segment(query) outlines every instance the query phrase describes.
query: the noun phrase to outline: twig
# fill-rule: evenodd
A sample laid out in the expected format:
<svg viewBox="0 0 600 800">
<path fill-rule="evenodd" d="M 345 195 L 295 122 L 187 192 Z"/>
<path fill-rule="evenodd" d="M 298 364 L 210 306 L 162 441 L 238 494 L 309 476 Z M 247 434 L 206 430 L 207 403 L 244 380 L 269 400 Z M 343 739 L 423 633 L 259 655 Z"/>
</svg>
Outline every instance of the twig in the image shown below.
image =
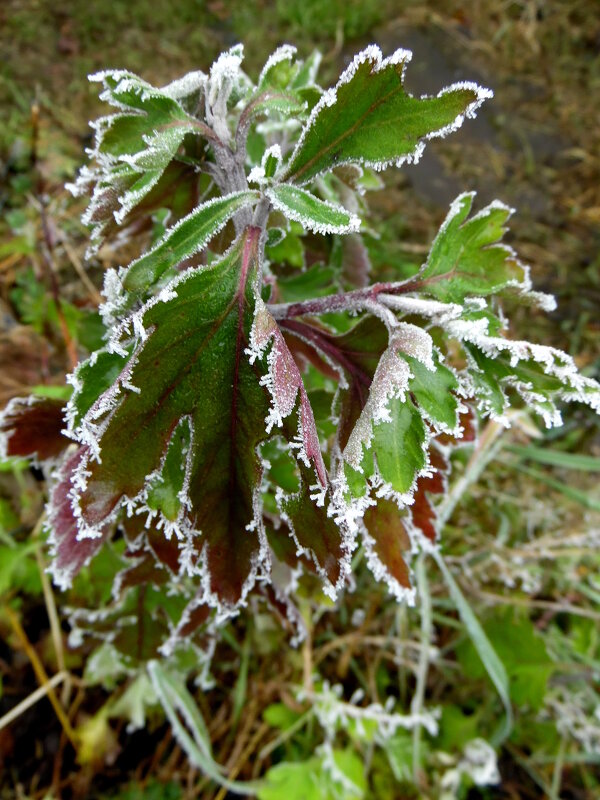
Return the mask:
<svg viewBox="0 0 600 800">
<path fill-rule="evenodd" d="M 30 642 L 18 618 L 14 612 L 9 606 L 5 606 L 4 610 L 7 615 L 15 633 L 30 660 L 38 681 L 41 686 L 45 687 L 48 698 L 51 703 L 67 737 L 75 749 L 77 749 L 77 737 L 75 732 L 50 683 L 50 681 L 42 663 Z"/>
<path fill-rule="evenodd" d="M 58 668 L 60 672 L 67 672 L 67 678 L 64 684 L 61 696 L 61 701 L 64 706 L 68 705 L 71 686 L 69 673 L 66 670 L 62 634 L 61 628 L 53 592 L 46 571 L 46 567 L 40 546 L 39 546 L 35 551 L 49 623 Z"/>
<path fill-rule="evenodd" d="M 302 611 L 302 615 L 304 618 L 306 629 L 306 635 L 302 645 L 303 682 L 303 685 L 306 692 L 312 692 L 313 688 L 313 679 L 312 674 L 314 666 L 313 662 L 312 643 L 312 611 L 309 603 L 305 602 Z"/>
<path fill-rule="evenodd" d="M 260 741 L 271 727 L 266 722 L 262 722 L 255 732 L 230 771 L 228 775 L 228 780 L 232 781 L 236 779 L 242 768 Z M 224 800 L 228 791 L 225 787 L 221 787 L 220 792 L 216 795 L 215 800 Z"/>
<path fill-rule="evenodd" d="M 61 243 L 65 252 L 77 274 L 82 282 L 95 305 L 100 305 L 102 301 L 101 295 L 88 276 L 79 257 L 68 241 L 66 236 L 61 232 L 60 237 Z"/>
<path fill-rule="evenodd" d="M 50 288 L 55 305 L 61 333 L 65 346 L 71 369 L 75 370 L 79 360 L 75 346 L 69 331 L 60 295 L 60 289 L 56 275 L 57 271 L 53 256 L 53 246 L 44 203 L 42 197 L 37 198 L 39 209 L 44 241 L 44 245 L 41 249 L 48 279 L 50 284 Z"/>
<path fill-rule="evenodd" d="M 44 685 L 39 687 L 35 690 L 27 697 L 11 709 L 0 718 L 0 730 L 9 725 L 22 714 L 44 697 L 64 680 L 69 674 L 63 671 L 56 674 Z"/>
<path fill-rule="evenodd" d="M 319 298 L 291 303 L 269 304 L 269 310 L 275 319 L 286 319 L 309 314 L 324 314 L 342 310 L 350 310 L 357 311 L 364 310 L 377 301 L 378 294 L 399 294 L 416 290 L 414 280 L 404 282 L 384 283 L 378 283 L 364 289 L 359 289 L 343 293 L 327 295 Z"/>
</svg>

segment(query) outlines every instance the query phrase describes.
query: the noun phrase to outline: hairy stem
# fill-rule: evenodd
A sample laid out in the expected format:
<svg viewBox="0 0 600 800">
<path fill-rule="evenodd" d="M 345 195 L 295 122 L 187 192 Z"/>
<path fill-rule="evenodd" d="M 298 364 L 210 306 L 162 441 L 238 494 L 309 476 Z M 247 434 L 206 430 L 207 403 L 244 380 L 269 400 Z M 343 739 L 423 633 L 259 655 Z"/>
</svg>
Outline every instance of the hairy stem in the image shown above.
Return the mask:
<svg viewBox="0 0 600 800">
<path fill-rule="evenodd" d="M 281 320 L 309 314 L 317 315 L 341 311 L 358 311 L 369 310 L 373 313 L 374 304 L 379 303 L 385 309 L 385 304 L 381 302 L 380 295 L 396 295 L 415 291 L 419 288 L 418 283 L 411 279 L 405 282 L 385 283 L 378 283 L 365 288 L 309 300 L 291 303 L 271 304 L 269 309 L 274 318 Z"/>
</svg>

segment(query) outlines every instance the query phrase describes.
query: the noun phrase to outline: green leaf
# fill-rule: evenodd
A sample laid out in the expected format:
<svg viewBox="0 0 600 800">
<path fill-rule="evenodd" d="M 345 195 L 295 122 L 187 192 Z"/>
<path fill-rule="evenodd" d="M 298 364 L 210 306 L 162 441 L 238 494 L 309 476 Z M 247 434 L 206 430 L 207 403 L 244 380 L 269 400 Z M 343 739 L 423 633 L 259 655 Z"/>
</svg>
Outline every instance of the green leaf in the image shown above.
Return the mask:
<svg viewBox="0 0 600 800">
<path fill-rule="evenodd" d="M 284 44 L 276 49 L 268 59 L 263 68 L 258 80 L 258 90 L 263 89 L 266 87 L 272 87 L 280 89 L 286 89 L 298 74 L 299 66 L 294 60 L 296 52 L 296 48 L 288 44 Z"/>
<path fill-rule="evenodd" d="M 465 598 L 439 551 L 433 550 L 432 555 L 440 570 L 449 589 L 451 597 L 470 638 L 472 643 L 480 658 L 490 679 L 494 685 L 503 703 L 506 713 L 505 719 L 494 735 L 492 742 L 497 745 L 504 741 L 511 731 L 513 724 L 513 718 L 508 677 L 505 666 L 500 659 L 468 602 Z"/>
<path fill-rule="evenodd" d="M 458 381 L 454 372 L 440 362 L 439 356 L 434 352 L 433 360 L 435 368 L 431 370 L 417 359 L 408 355 L 404 356 L 411 369 L 410 391 L 414 396 L 420 408 L 429 419 L 443 428 L 454 430 L 458 423 L 458 401 L 455 393 L 458 387 Z"/>
<path fill-rule="evenodd" d="M 384 60 L 378 47 L 370 46 L 359 54 L 341 76 L 335 88 L 328 91 L 314 109 L 288 164 L 285 179 L 302 184 L 309 182 L 319 175 L 341 164 L 353 162 L 382 168 L 390 164 L 416 159 L 421 153 L 426 139 L 443 134 L 460 126 L 465 115 L 472 116 L 476 109 L 491 93 L 471 83 L 456 84 L 440 92 L 437 97 L 416 98 L 404 91 L 403 84 L 404 68 L 411 55 L 406 51 L 399 50 Z"/>
<path fill-rule="evenodd" d="M 556 401 L 561 399 L 586 403 L 595 410 L 600 410 L 600 386 L 596 381 L 580 375 L 572 359 L 566 354 L 554 348 L 480 334 L 476 332 L 464 331 L 464 346 L 469 358 L 469 371 L 475 385 L 482 406 L 494 417 L 502 416 L 511 403 L 509 393 L 520 395 L 527 407 L 539 414 L 549 428 L 563 423 L 556 405 Z"/>
<path fill-rule="evenodd" d="M 322 54 L 318 50 L 314 50 L 309 57 L 300 63 L 300 67 L 297 74 L 293 80 L 292 87 L 298 89 L 313 86 L 315 81 L 322 58 Z"/>
<path fill-rule="evenodd" d="M 18 591 L 28 594 L 37 595 L 41 594 L 42 588 L 38 564 L 31 556 L 39 545 L 35 542 L 26 542 L 8 546 L 0 545 L 0 595 L 11 590 Z"/>
<path fill-rule="evenodd" d="M 290 219 L 301 223 L 304 227 L 319 233 L 347 233 L 358 230 L 361 221 L 355 215 L 347 211 L 341 206 L 320 200 L 307 191 L 287 184 L 281 184 L 268 189 L 266 193 L 275 208 L 283 213 Z"/>
<path fill-rule="evenodd" d="M 319 263 L 301 272 L 295 273 L 288 277 L 278 279 L 278 286 L 283 302 L 296 302 L 317 297 L 321 297 L 331 293 L 334 288 L 335 270 L 329 266 Z"/>
<path fill-rule="evenodd" d="M 158 705 L 158 700 L 148 677 L 145 673 L 140 673 L 127 688 L 109 708 L 109 717 L 119 717 L 128 720 L 127 733 L 142 729 L 146 723 L 146 708 Z"/>
<path fill-rule="evenodd" d="M 293 710 L 283 703 L 275 703 L 268 706 L 263 712 L 263 720 L 272 727 L 285 731 L 297 722 L 302 717 L 299 713 Z"/>
<path fill-rule="evenodd" d="M 179 101 L 180 94 L 174 84 L 159 90 L 132 73 L 122 70 L 110 70 L 90 76 L 91 80 L 101 82 L 104 87 L 101 98 L 119 109 L 118 113 L 101 118 L 95 124 L 95 146 L 92 153 L 98 165 L 81 170 L 77 182 L 69 187 L 75 195 L 86 194 L 93 188 L 92 199 L 82 219 L 84 223 L 92 225 L 92 245 L 97 247 L 105 233 L 116 223 L 121 225 L 134 208 L 156 187 L 188 133 L 199 134 L 209 140 L 217 139 L 213 131 L 205 124 L 189 116 Z M 203 83 L 192 80 L 192 84 L 197 88 Z"/>
<path fill-rule="evenodd" d="M 412 490 L 417 474 L 426 466 L 426 431 L 422 415 L 410 398 L 409 393 L 412 374 L 405 356 L 412 356 L 418 360 L 431 362 L 432 344 L 428 334 L 415 326 L 401 323 L 390 336 L 390 344 L 379 360 L 369 390 L 368 398 L 348 438 L 343 452 L 344 462 L 365 475 L 365 482 L 375 471 L 375 462 L 378 473 L 394 492 L 402 496 Z"/>
<path fill-rule="evenodd" d="M 270 768 L 266 774 L 266 784 L 257 794 L 258 800 L 280 800 L 284 798 L 288 800 L 330 800 L 330 795 L 326 793 L 322 784 L 321 765 L 319 758 L 313 758 L 301 763 L 283 763 Z"/>
<path fill-rule="evenodd" d="M 100 396 L 110 388 L 116 381 L 126 364 L 125 358 L 121 353 L 111 352 L 105 349 L 97 351 L 88 359 L 79 364 L 69 379 L 74 388 L 74 392 L 67 406 L 67 416 L 70 428 L 73 429 L 78 426 Z"/>
<path fill-rule="evenodd" d="M 170 268 L 174 267 L 190 256 L 202 250 L 214 235 L 220 231 L 231 217 L 241 208 L 252 203 L 258 196 L 256 192 L 242 191 L 214 199 L 198 207 L 186 217 L 170 228 L 152 249 L 130 265 L 123 280 L 123 285 L 126 290 L 133 292 L 140 292 L 151 286 Z"/>
<path fill-rule="evenodd" d="M 478 737 L 479 713 L 466 714 L 456 705 L 447 705 L 442 708 L 439 733 L 436 742 L 437 748 L 445 751 L 454 752 L 461 752 L 466 742 Z"/>
<path fill-rule="evenodd" d="M 304 247 L 301 236 L 303 232 L 302 227 L 297 223 L 292 222 L 290 226 L 290 230 L 281 241 L 274 245 L 270 245 L 266 249 L 267 258 L 273 263 L 284 263 L 300 269 L 304 266 Z"/>
<path fill-rule="evenodd" d="M 175 431 L 168 445 L 167 453 L 160 471 L 150 482 L 147 499 L 148 507 L 153 511 L 159 511 L 166 520 L 173 521 L 177 520 L 181 509 L 181 498 L 185 482 L 185 470 L 186 458 L 191 442 L 191 433 L 188 420 L 182 420 Z"/>
<path fill-rule="evenodd" d="M 258 793 L 259 800 L 316 800 L 359 800 L 365 797 L 366 785 L 362 760 L 350 749 L 332 749 L 330 755 L 333 766 L 323 756 L 311 758 L 301 763 L 283 763 L 270 768 L 266 775 L 267 782 Z"/>
<path fill-rule="evenodd" d="M 425 441 L 425 428 L 419 411 L 409 402 L 404 402 L 400 399 L 394 397 L 389 406 L 390 421 L 376 423 L 373 427 L 373 451 L 376 456 L 378 469 L 383 479 L 390 484 L 393 490 L 401 494 L 408 492 L 413 484 L 416 474 L 425 466 L 426 460 L 423 446 Z"/>
<path fill-rule="evenodd" d="M 383 746 L 393 773 L 396 780 L 402 782 L 411 781 L 413 773 L 413 746 L 412 735 L 405 731 L 400 730 L 383 742 Z"/>
<path fill-rule="evenodd" d="M 468 220 L 475 192 L 470 192 L 461 195 L 456 199 L 433 244 L 427 261 L 418 277 L 418 281 L 424 292 L 444 302 L 463 303 L 466 296 L 473 295 L 480 297 L 496 293 L 510 285 L 528 289 L 528 271 L 519 261 L 511 248 L 500 243 L 506 231 L 505 225 L 513 210 L 496 200 Z"/>
</svg>

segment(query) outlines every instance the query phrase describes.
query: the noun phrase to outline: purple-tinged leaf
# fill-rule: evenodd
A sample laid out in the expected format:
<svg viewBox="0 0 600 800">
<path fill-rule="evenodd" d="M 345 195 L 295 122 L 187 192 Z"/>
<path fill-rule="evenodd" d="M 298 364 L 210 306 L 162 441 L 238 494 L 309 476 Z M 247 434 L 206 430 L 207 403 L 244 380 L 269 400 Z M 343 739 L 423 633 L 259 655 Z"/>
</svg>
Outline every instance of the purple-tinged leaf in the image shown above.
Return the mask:
<svg viewBox="0 0 600 800">
<path fill-rule="evenodd" d="M 70 441 L 62 432 L 65 424 L 63 415 L 65 406 L 64 400 L 45 398 L 33 395 L 27 398 L 14 398 L 0 414 L 0 455 L 10 457 L 27 457 L 34 458 L 39 462 L 57 458 L 68 446 Z"/>
<path fill-rule="evenodd" d="M 265 421 L 268 433 L 275 426 L 281 426 L 284 419 L 290 416 L 296 405 L 298 398 L 300 404 L 298 433 L 292 445 L 297 451 L 299 457 L 305 465 L 314 468 L 323 489 L 327 487 L 327 479 L 312 410 L 299 369 L 279 327 L 266 306 L 261 301 L 257 304 L 255 318 L 251 332 L 250 345 L 247 351 L 251 364 L 257 359 L 262 359 L 270 345 L 267 360 L 268 373 L 260 380 L 269 390 L 272 400 L 271 408 Z"/>
<path fill-rule="evenodd" d="M 449 470 L 449 464 L 445 456 L 438 448 L 431 446 L 429 452 L 429 465 L 434 471 L 430 476 L 423 476 L 418 479 L 414 494 L 413 503 L 410 507 L 410 512 L 413 526 L 420 531 L 431 543 L 436 541 L 438 531 L 436 526 L 437 514 L 429 499 L 428 495 L 432 494 L 437 495 L 444 494 L 447 488 L 446 477 Z"/>
<path fill-rule="evenodd" d="M 100 461 L 87 454 L 80 465 L 73 504 L 81 532 L 93 533 L 120 514 L 121 507 L 147 518 L 149 524 L 180 540 L 180 569 L 201 579 L 205 601 L 232 609 L 247 596 L 258 574 L 269 574 L 269 555 L 262 519 L 260 489 L 263 469 L 257 448 L 275 426 L 281 426 L 292 453 L 306 473 L 311 492 L 324 496 L 328 486 L 313 414 L 299 371 L 275 321 L 255 293 L 258 270 L 259 228 L 249 228 L 220 260 L 210 266 L 189 271 L 173 282 L 163 296 L 149 302 L 116 333 L 113 345 L 118 350 L 132 332 L 138 336 L 136 348 L 115 384 L 92 406 L 77 430 L 88 441 L 92 430 L 99 432 L 93 449 Z M 323 573 L 335 572 L 325 554 L 320 555 Z M 336 558 L 340 549 L 340 534 L 329 537 Z"/>
<path fill-rule="evenodd" d="M 367 533 L 363 537 L 367 558 L 367 562 L 375 577 L 385 582 L 396 597 L 411 597 L 410 571 L 403 555 L 411 550 L 411 542 L 405 526 L 405 521 L 395 503 L 390 500 L 379 499 L 377 505 L 371 506 L 364 513 L 364 524 Z"/>
<path fill-rule="evenodd" d="M 71 495 L 74 490 L 74 477 L 82 462 L 85 455 L 85 448 L 80 448 L 75 452 L 67 457 L 59 471 L 57 483 L 52 488 L 47 510 L 50 533 L 49 542 L 53 558 L 51 569 L 56 584 L 63 590 L 69 588 L 73 579 L 101 548 L 110 534 L 110 525 L 99 526 L 95 537 L 83 537 L 79 534 L 77 521 L 72 508 Z"/>
<path fill-rule="evenodd" d="M 282 517 L 287 523 L 297 548 L 296 554 L 305 556 L 314 563 L 316 571 L 325 581 L 325 591 L 333 598 L 341 587 L 350 569 L 349 557 L 354 545 L 353 539 L 344 522 L 335 522 L 327 513 L 324 503 L 324 493 L 318 485 L 312 487 L 308 485 L 309 476 L 305 467 L 301 467 L 301 487 L 297 493 L 290 495 L 278 494 L 278 505 Z M 323 500 L 319 497 L 322 492 Z"/>
</svg>

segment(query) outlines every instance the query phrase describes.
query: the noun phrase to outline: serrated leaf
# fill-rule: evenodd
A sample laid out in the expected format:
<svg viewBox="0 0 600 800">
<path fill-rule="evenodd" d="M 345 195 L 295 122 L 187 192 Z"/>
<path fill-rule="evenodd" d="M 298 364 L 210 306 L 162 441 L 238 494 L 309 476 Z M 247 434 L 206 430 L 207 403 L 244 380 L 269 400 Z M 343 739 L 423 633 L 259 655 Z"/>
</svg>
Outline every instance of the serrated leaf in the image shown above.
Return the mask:
<svg viewBox="0 0 600 800">
<path fill-rule="evenodd" d="M 188 271 L 171 285 L 165 301 L 151 301 L 121 329 L 122 341 L 127 341 L 128 327 L 140 337 L 135 351 L 116 385 L 110 388 L 90 410 L 75 433 L 88 441 L 101 460 L 86 455 L 78 471 L 78 487 L 73 500 L 81 536 L 93 535 L 125 505 L 130 512 L 147 513 L 179 538 L 188 574 L 202 576 L 207 594 L 232 609 L 250 591 L 260 565 L 268 569 L 268 555 L 262 524 L 259 492 L 262 470 L 258 447 L 274 426 L 291 425 L 283 429 L 302 467 L 310 471 L 320 491 L 326 491 L 327 479 L 311 409 L 301 377 L 275 321 L 255 293 L 260 229 L 250 227 L 220 260 L 211 266 Z M 186 423 L 191 431 L 189 447 L 184 439 L 174 444 L 173 432 Z"/>
<path fill-rule="evenodd" d="M 255 448 L 264 437 L 264 420 L 268 410 L 267 397 L 242 352 L 253 317 L 258 231 L 251 228 L 222 259 L 210 268 L 195 271 L 177 284 L 177 293 L 166 302 L 148 306 L 140 316 L 142 326 L 152 330 L 138 356 L 128 381 L 141 391 L 129 391 L 123 396 L 98 444 L 103 461 L 86 466 L 90 474 L 80 498 L 81 527 L 94 529 L 117 509 L 124 497 L 138 497 L 140 505 L 145 505 L 149 477 L 159 468 L 172 432 L 183 418 L 189 417 L 193 433 L 193 449 L 190 453 L 188 500 L 181 535 L 186 536 L 195 553 L 189 570 L 201 573 L 206 560 L 210 591 L 226 602 L 236 603 L 252 581 L 261 547 L 257 533 L 249 533 L 245 527 L 256 520 L 255 490 L 261 471 Z M 133 439 L 124 431 L 137 431 Z"/>
<path fill-rule="evenodd" d="M 290 534 L 296 544 L 296 555 L 304 555 L 315 564 L 317 574 L 323 576 L 328 593 L 332 596 L 342 583 L 349 568 L 348 559 L 348 545 L 344 540 L 344 528 L 327 515 L 327 509 L 311 498 L 309 481 L 310 473 L 302 465 L 301 470 L 301 487 L 297 493 L 280 496 L 278 506 L 282 517 L 290 526 Z"/>
<path fill-rule="evenodd" d="M 241 208 L 252 203 L 257 197 L 257 192 L 244 191 L 217 198 L 202 204 L 166 232 L 153 248 L 130 265 L 123 280 L 123 285 L 126 290 L 133 292 L 141 292 L 153 284 L 168 270 L 204 248 L 213 236 L 221 230 L 229 219 Z"/>
<path fill-rule="evenodd" d="M 429 450 L 429 465 L 432 470 L 432 475 L 418 477 L 413 499 L 413 503 L 410 507 L 410 515 L 413 527 L 420 531 L 429 541 L 435 542 L 437 537 L 437 513 L 430 500 L 429 495 L 441 495 L 445 493 L 447 487 L 446 478 L 449 468 L 449 464 L 442 451 L 432 445 Z"/>
<path fill-rule="evenodd" d="M 505 225 L 513 210 L 496 200 L 473 216 L 468 218 L 475 193 L 469 192 L 461 195 L 456 199 L 433 244 L 427 261 L 418 278 L 425 293 L 435 296 L 439 301 L 462 303 L 468 295 L 484 296 L 496 293 L 509 286 L 528 288 L 528 277 L 526 268 L 521 264 L 511 248 L 500 243 L 506 231 Z"/>
<path fill-rule="evenodd" d="M 499 337 L 487 336 L 466 331 L 463 335 L 466 340 L 464 347 L 470 358 L 470 375 L 474 383 L 481 406 L 494 417 L 502 417 L 511 403 L 509 392 L 516 392 L 529 407 L 541 416 L 548 428 L 562 423 L 561 416 L 555 402 L 561 399 L 585 403 L 596 410 L 600 410 L 600 385 L 595 381 L 580 374 L 570 356 L 553 348 L 521 341 L 513 341 Z"/>
<path fill-rule="evenodd" d="M 456 84 L 440 92 L 437 97 L 414 98 L 404 91 L 403 84 L 404 67 L 410 58 L 408 51 L 399 50 L 384 60 L 378 47 L 370 46 L 359 54 L 341 76 L 335 88 L 328 91 L 314 108 L 291 157 L 285 175 L 286 179 L 303 184 L 341 164 L 353 162 L 382 168 L 391 163 L 399 164 L 420 155 L 426 139 L 443 135 L 461 124 L 465 115 L 472 116 L 476 109 L 491 93 L 471 83 Z"/>
<path fill-rule="evenodd" d="M 267 190 L 266 193 L 275 208 L 283 213 L 290 219 L 301 223 L 304 227 L 319 233 L 336 233 L 340 234 L 358 230 L 361 221 L 356 216 L 340 206 L 319 199 L 307 191 L 288 184 L 280 184 Z"/>
<path fill-rule="evenodd" d="M 109 70 L 89 77 L 104 84 L 101 98 L 119 109 L 118 113 L 101 118 L 95 124 L 95 146 L 92 154 L 97 163 L 96 167 L 82 169 L 75 184 L 69 187 L 76 194 L 93 193 L 92 200 L 82 219 L 84 223 L 92 225 L 92 242 L 97 246 L 113 220 L 121 225 L 132 211 L 158 184 L 188 132 L 194 132 L 212 141 L 217 138 L 209 127 L 188 115 L 176 97 L 177 91 L 169 93 L 173 87 L 165 87 L 165 91 L 153 87 L 134 74 L 123 70 Z"/>
</svg>

